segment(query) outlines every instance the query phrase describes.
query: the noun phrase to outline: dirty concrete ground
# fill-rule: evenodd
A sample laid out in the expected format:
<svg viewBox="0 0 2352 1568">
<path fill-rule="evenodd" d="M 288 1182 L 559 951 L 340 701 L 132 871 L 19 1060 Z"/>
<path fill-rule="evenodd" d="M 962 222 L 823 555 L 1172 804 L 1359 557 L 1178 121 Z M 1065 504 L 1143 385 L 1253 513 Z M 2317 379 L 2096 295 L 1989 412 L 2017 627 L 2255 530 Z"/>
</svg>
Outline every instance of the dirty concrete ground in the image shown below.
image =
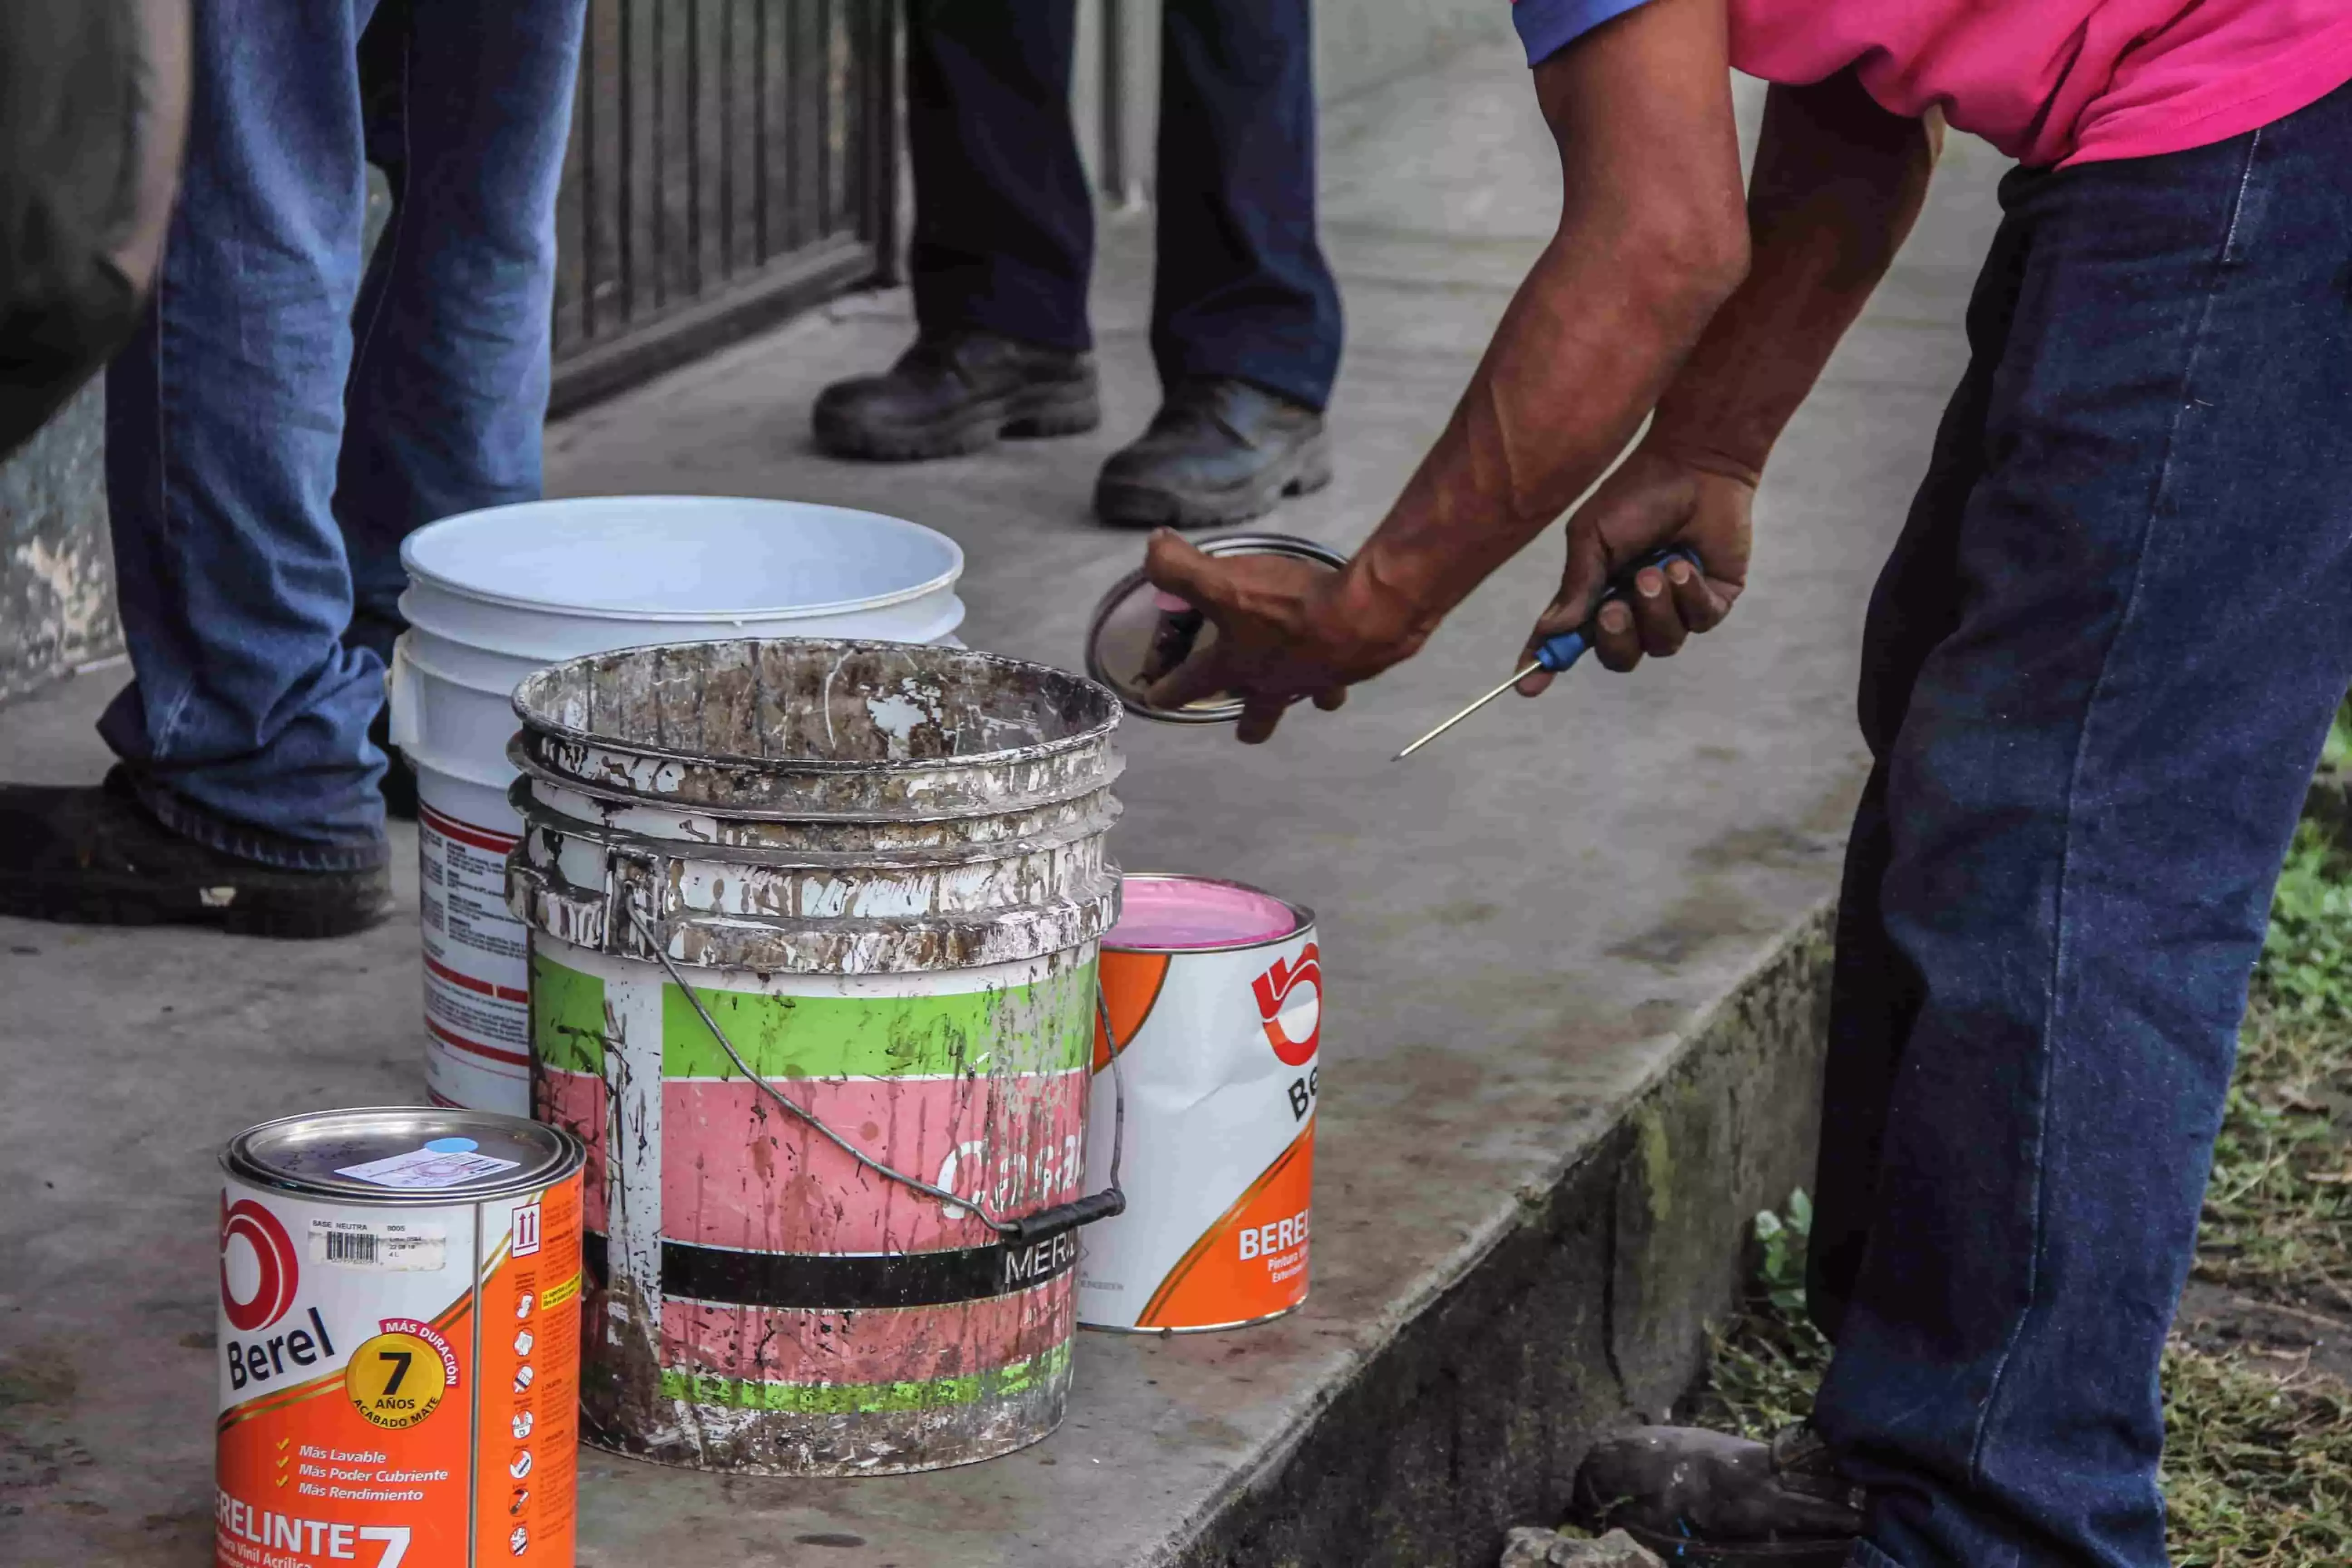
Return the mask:
<svg viewBox="0 0 2352 1568">
<path fill-rule="evenodd" d="M 581 1563 L 926 1568 L 1163 1562 L 1283 1457 L 1355 1368 L 1486 1252 L 1523 1190 L 1552 1181 L 1668 1063 L 1691 1026 L 1829 893 L 1861 759 L 1850 700 L 1862 607 L 1961 363 L 1960 310 L 1991 218 L 1998 159 L 1962 138 L 1896 273 L 1786 439 L 1759 510 L 1759 555 L 1749 595 L 1727 630 L 1625 680 L 1581 670 L 1537 705 L 1503 704 L 1405 765 L 1390 754 L 1506 668 L 1558 570 L 1555 537 L 1473 599 L 1420 658 L 1333 715 L 1298 714 L 1271 746 L 1244 752 L 1214 730 L 1128 728 L 1123 864 L 1246 878 L 1320 910 L 1328 985 L 1313 1298 L 1301 1314 L 1259 1331 L 1181 1340 L 1084 1338 L 1070 1421 L 1052 1439 L 1013 1458 L 940 1475 L 859 1483 L 734 1482 L 591 1457 L 583 1479 Z M 196 1561 L 208 1529 L 216 1146 L 243 1124 L 306 1108 L 419 1098 L 413 839 L 401 836 L 403 922 L 344 942 L 275 947 L 184 932 L 109 932 L 0 921 L 0 1562 L 147 1566 Z M 823 382 L 887 362 L 910 332 L 903 293 L 849 300 L 551 429 L 549 483 L 557 494 L 675 490 L 782 496 L 874 507 L 941 527 L 967 547 L 972 645 L 1074 665 L 1087 605 L 1138 554 L 1085 514 L 1095 466 L 1144 423 L 1155 397 L 1147 349 L 1149 216 L 1109 220 L 1097 291 L 1108 418 L 1098 434 L 917 468 L 842 466 L 810 451 L 805 408 Z M 1332 418 L 1338 479 L 1274 522 L 1345 545 L 1368 532 L 1447 410 L 1555 213 L 1557 172 L 1517 59 L 1477 51 L 1339 106 L 1327 120 L 1325 237 L 1346 289 L 1350 336 Z M 0 712 L 0 771 L 16 778 L 96 779 L 105 760 L 88 727 L 117 677 L 84 678 Z"/>
</svg>

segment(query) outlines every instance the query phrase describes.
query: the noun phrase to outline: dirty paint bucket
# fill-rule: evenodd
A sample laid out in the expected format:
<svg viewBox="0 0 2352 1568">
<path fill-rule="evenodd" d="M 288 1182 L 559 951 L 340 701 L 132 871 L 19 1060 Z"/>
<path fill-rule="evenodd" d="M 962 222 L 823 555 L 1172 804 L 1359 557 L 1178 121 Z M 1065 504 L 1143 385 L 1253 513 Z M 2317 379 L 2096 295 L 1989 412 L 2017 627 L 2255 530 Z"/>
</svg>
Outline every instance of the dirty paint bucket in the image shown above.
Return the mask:
<svg viewBox="0 0 2352 1568">
<path fill-rule="evenodd" d="M 503 903 L 503 863 L 520 829 L 506 795 L 515 776 L 505 752 L 515 727 L 509 696 L 524 675 L 559 659 L 643 644 L 744 637 L 839 636 L 925 642 L 950 640 L 964 611 L 954 592 L 963 558 L 954 542 L 923 526 L 879 514 L 779 500 L 677 496 L 630 496 L 538 501 L 456 515 L 411 534 L 401 552 L 411 583 L 400 604 L 410 628 L 398 641 L 390 674 L 392 737 L 418 773 L 426 1089 L 436 1102 L 522 1115 L 530 1110 L 524 931 Z"/>
<path fill-rule="evenodd" d="M 325 1568 L 333 1563 L 569 1568 L 573 1562 L 583 1147 L 568 1132 L 517 1119 L 432 1107 L 339 1110 L 282 1119 L 241 1132 L 222 1153 L 215 1568 Z"/>
<path fill-rule="evenodd" d="M 1129 712 L 1158 721 L 1178 723 L 1236 722 L 1244 707 L 1239 697 L 1219 692 L 1174 708 L 1152 701 L 1147 689 L 1193 655 L 1213 646 L 1218 632 L 1212 622 L 1183 601 L 1152 586 L 1140 568 L 1128 574 L 1099 600 L 1090 621 L 1084 651 L 1087 673 L 1114 691 Z M 1196 541 L 1196 548 L 1214 558 L 1272 554 L 1337 572 L 1347 564 L 1347 555 L 1318 542 L 1277 532 L 1244 532 Z"/>
<path fill-rule="evenodd" d="M 1063 671 L 972 652 L 866 642 L 740 641 L 621 652 L 552 667 L 517 689 L 523 843 L 509 866 L 511 905 L 531 928 L 532 1033 L 539 1114 L 579 1131 L 591 1147 L 585 1411 L 588 1441 L 629 1455 L 714 1470 L 802 1476 L 877 1474 L 941 1468 L 1004 1453 L 1045 1436 L 1062 1419 L 1069 1385 L 1076 1242 L 1066 1206 L 1079 1198 L 1098 940 L 1116 917 L 1118 875 L 1106 855 L 1119 709 L 1108 691 Z"/>
<path fill-rule="evenodd" d="M 1086 1231 L 1079 1263 L 1079 1314 L 1086 1327 L 1145 1331 L 1187 1331 L 1243 1326 L 1293 1311 L 1307 1296 L 1313 1144 L 1323 986 L 1312 912 L 1242 884 L 1194 878 L 1132 875 L 1125 879 L 1124 912 L 1101 950 L 1105 1013 L 1118 1047 L 1127 1098 L 1122 1178 L 1127 1211 Z M 1097 1027 L 1087 1181 L 1098 1184 L 1110 1162 L 1111 1049 Z"/>
</svg>

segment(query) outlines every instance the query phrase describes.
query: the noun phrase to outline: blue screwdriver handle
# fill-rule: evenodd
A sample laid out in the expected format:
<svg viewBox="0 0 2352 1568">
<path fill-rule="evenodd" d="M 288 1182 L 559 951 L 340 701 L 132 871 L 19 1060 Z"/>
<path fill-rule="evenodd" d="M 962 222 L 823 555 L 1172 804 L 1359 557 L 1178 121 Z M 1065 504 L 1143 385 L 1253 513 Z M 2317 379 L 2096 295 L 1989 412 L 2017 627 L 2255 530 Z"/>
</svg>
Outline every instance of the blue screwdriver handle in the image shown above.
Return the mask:
<svg viewBox="0 0 2352 1568">
<path fill-rule="evenodd" d="M 1696 571 L 1705 570 L 1699 555 L 1686 545 L 1671 545 L 1648 552 L 1614 574 L 1591 616 L 1580 627 L 1552 636 L 1538 647 L 1534 661 L 1545 670 L 1558 674 L 1572 667 L 1591 647 L 1597 629 L 1597 619 L 1601 607 L 1612 602 L 1626 602 L 1633 593 L 1633 580 L 1638 572 L 1654 567 L 1663 571 L 1667 564 L 1677 560 L 1688 563 Z"/>
</svg>

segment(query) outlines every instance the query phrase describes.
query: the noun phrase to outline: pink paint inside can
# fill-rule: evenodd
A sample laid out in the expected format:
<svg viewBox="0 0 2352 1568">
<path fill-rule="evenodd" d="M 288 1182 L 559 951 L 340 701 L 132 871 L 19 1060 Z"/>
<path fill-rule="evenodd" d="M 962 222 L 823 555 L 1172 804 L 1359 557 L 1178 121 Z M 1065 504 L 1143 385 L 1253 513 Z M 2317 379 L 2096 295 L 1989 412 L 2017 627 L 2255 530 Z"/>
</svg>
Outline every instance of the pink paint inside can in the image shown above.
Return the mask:
<svg viewBox="0 0 2352 1568">
<path fill-rule="evenodd" d="M 1195 951 L 1278 939 L 1299 929 L 1299 916 L 1287 903 L 1266 893 L 1237 884 L 1204 879 L 1172 877 L 1130 877 L 1123 880 L 1121 917 L 1105 940 L 1110 947 L 1156 951 Z"/>
</svg>

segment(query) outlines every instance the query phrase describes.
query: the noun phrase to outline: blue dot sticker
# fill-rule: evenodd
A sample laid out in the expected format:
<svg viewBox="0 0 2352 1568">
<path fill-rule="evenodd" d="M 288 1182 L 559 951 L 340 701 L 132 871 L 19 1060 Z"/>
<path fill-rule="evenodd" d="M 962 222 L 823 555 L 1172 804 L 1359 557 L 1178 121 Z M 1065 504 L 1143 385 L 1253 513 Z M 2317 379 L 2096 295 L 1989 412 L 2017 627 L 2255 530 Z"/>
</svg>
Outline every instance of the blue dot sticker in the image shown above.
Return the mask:
<svg viewBox="0 0 2352 1568">
<path fill-rule="evenodd" d="M 424 1146 L 425 1150 L 437 1153 L 462 1153 L 475 1152 L 479 1146 L 476 1140 L 461 1137 L 445 1137 L 427 1142 Z"/>
</svg>

